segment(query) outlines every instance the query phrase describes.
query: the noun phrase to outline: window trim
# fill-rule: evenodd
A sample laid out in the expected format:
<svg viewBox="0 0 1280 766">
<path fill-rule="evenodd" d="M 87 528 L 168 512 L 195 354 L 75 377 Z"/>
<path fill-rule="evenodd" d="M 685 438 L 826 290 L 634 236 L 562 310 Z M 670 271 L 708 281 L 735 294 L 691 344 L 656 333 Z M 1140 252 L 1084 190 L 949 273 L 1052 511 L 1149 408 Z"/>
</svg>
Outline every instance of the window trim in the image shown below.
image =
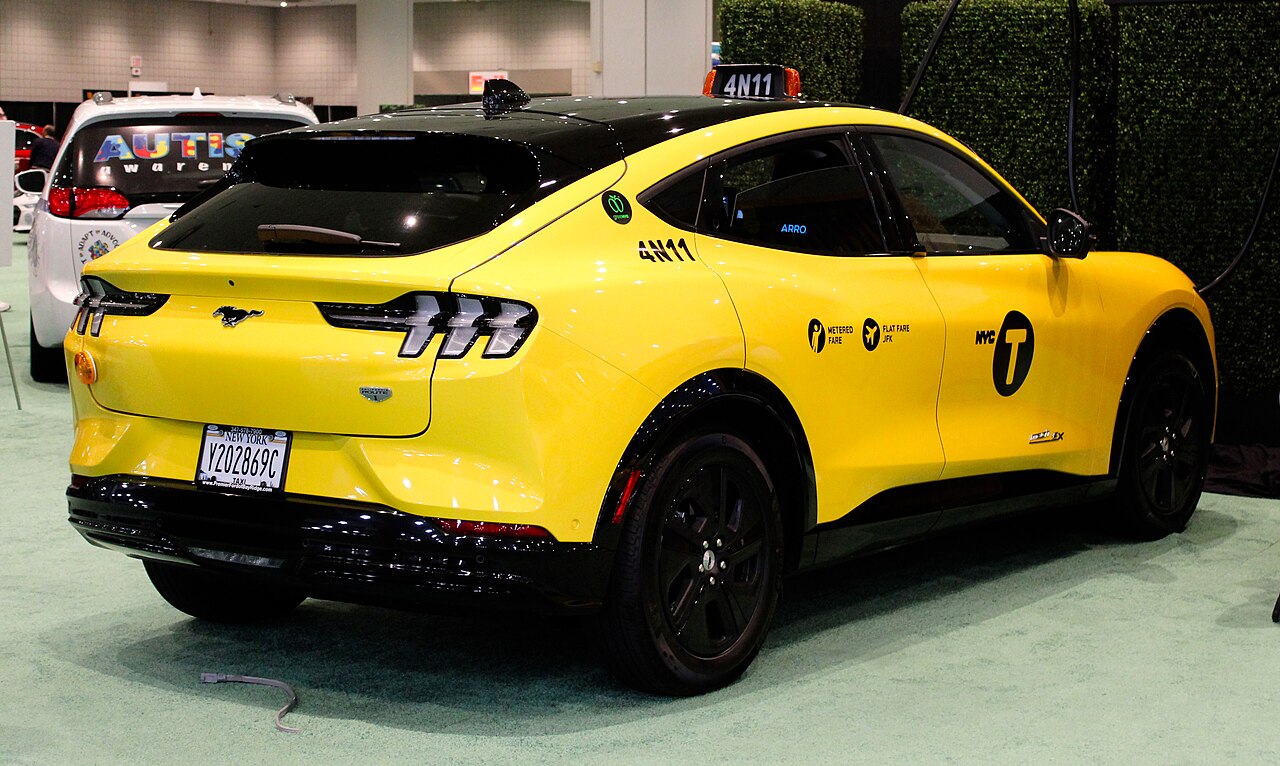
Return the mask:
<svg viewBox="0 0 1280 766">
<path fill-rule="evenodd" d="M 636 197 L 636 201 L 651 213 L 666 223 L 684 231 L 694 233 L 698 231 L 697 225 L 702 213 L 702 203 L 700 202 L 692 225 L 669 216 L 664 211 L 650 203 L 653 199 L 672 187 L 682 182 L 695 173 L 702 172 L 700 199 L 705 198 L 706 188 L 706 172 L 710 166 L 710 158 L 704 158 L 669 175 L 641 191 Z"/>
</svg>

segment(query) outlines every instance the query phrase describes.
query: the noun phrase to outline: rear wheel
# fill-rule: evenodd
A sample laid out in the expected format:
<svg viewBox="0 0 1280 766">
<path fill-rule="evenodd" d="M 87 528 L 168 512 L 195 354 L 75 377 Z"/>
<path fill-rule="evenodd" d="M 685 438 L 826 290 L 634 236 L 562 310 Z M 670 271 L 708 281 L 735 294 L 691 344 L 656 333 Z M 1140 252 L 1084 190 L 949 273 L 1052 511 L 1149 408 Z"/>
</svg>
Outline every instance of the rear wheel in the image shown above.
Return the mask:
<svg viewBox="0 0 1280 766">
<path fill-rule="evenodd" d="M 725 686 L 740 676 L 761 648 L 779 598 L 782 543 L 780 515 L 770 475 L 749 444 L 730 434 L 716 433 L 690 437 L 656 463 L 628 513 L 605 614 L 608 654 L 612 671 L 625 682 L 643 691 L 674 695 L 697 695 Z"/>
<path fill-rule="evenodd" d="M 1150 540 L 1183 530 L 1195 509 L 1202 491 L 1207 469 L 1211 417 L 1209 396 L 1197 369 L 1186 356 L 1178 352 L 1164 352 L 1139 374 L 1128 422 L 1116 499 L 1121 522 L 1137 538 Z"/>
<path fill-rule="evenodd" d="M 34 381 L 49 383 L 64 383 L 68 381 L 62 347 L 47 348 L 40 345 L 37 339 L 32 320 L 29 327 L 30 333 L 29 355 L 30 359 L 30 373 Z"/>
<path fill-rule="evenodd" d="M 293 610 L 305 599 L 305 593 L 249 578 L 208 571 L 192 566 L 144 560 L 145 569 L 154 587 L 169 604 L 193 617 L 214 622 L 231 623 L 255 622 L 281 617 Z"/>
</svg>

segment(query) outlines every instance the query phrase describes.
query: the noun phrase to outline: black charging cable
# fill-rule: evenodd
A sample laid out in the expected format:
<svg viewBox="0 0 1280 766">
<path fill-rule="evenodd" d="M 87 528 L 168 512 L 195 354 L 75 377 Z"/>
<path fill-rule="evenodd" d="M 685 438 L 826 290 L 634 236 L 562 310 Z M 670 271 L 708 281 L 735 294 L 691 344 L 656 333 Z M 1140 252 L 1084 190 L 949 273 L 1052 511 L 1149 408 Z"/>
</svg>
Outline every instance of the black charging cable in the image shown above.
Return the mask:
<svg viewBox="0 0 1280 766">
<path fill-rule="evenodd" d="M 934 36 L 919 66 L 911 84 L 898 110 L 899 114 L 906 115 L 912 103 L 926 71 L 958 7 L 960 0 L 952 0 L 952 1 L 936 29 Z"/>
<path fill-rule="evenodd" d="M 1070 27 L 1070 75 L 1067 123 L 1067 161 L 1068 183 L 1072 210 L 1083 216 L 1078 198 L 1075 168 L 1075 127 L 1079 90 L 1080 68 L 1080 33 L 1079 26 L 1080 14 L 1077 0 L 1068 0 Z"/>
<path fill-rule="evenodd" d="M 1080 14 L 1077 0 L 1068 0 L 1070 31 L 1070 77 L 1067 122 L 1067 168 L 1069 192 L 1072 210 L 1081 214 L 1077 188 L 1075 168 L 1075 129 L 1080 77 Z M 960 0 L 952 0 L 941 20 L 899 108 L 897 113 L 906 115 L 912 104 L 926 72 L 957 10 Z"/>
<path fill-rule="evenodd" d="M 1269 199 L 1280 164 L 1280 143 L 1278 143 L 1272 163 L 1252 225 L 1240 250 L 1226 269 L 1208 284 L 1196 290 L 1202 296 L 1207 294 L 1228 278 L 1242 262 L 1251 248 L 1267 210 Z"/>
</svg>

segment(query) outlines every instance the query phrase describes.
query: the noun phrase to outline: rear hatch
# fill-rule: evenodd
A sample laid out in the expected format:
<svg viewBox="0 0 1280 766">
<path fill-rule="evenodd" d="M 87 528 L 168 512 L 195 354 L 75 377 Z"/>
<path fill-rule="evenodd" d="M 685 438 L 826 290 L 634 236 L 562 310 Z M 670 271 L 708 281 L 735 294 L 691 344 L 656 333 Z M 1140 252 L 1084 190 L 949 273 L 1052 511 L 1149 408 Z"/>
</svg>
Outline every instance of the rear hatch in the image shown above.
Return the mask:
<svg viewBox="0 0 1280 766">
<path fill-rule="evenodd" d="M 91 390 L 101 406 L 126 413 L 231 426 L 379 436 L 406 436 L 422 432 L 429 425 L 431 376 L 437 355 L 460 357 L 504 347 L 514 351 L 531 331 L 537 314 L 519 300 L 449 294 L 451 281 L 608 187 L 622 173 L 616 144 L 602 155 L 565 157 L 546 148 L 499 137 L 388 130 L 338 131 L 319 129 L 268 138 L 251 144 L 227 178 L 180 210 L 177 218 L 86 269 L 87 310 L 78 329 L 99 363 L 100 377 Z M 591 175 L 610 158 L 616 172 Z M 608 132 L 603 126 L 578 122 L 581 130 Z"/>
</svg>

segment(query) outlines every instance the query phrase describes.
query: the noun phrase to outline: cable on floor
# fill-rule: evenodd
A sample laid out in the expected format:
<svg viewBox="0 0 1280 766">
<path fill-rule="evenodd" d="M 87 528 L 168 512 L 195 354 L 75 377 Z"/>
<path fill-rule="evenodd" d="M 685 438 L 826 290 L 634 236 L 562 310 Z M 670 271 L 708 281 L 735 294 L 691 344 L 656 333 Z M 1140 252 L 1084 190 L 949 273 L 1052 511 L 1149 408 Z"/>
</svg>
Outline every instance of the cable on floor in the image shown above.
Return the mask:
<svg viewBox="0 0 1280 766">
<path fill-rule="evenodd" d="M 206 683 L 233 682 L 271 686 L 283 690 L 289 697 L 288 701 L 275 715 L 275 727 L 281 731 L 291 733 L 298 733 L 300 729 L 284 725 L 281 721 L 283 717 L 296 706 L 298 700 L 297 695 L 293 688 L 285 682 L 279 680 L 237 675 L 203 672 L 200 676 L 200 682 Z"/>
</svg>

